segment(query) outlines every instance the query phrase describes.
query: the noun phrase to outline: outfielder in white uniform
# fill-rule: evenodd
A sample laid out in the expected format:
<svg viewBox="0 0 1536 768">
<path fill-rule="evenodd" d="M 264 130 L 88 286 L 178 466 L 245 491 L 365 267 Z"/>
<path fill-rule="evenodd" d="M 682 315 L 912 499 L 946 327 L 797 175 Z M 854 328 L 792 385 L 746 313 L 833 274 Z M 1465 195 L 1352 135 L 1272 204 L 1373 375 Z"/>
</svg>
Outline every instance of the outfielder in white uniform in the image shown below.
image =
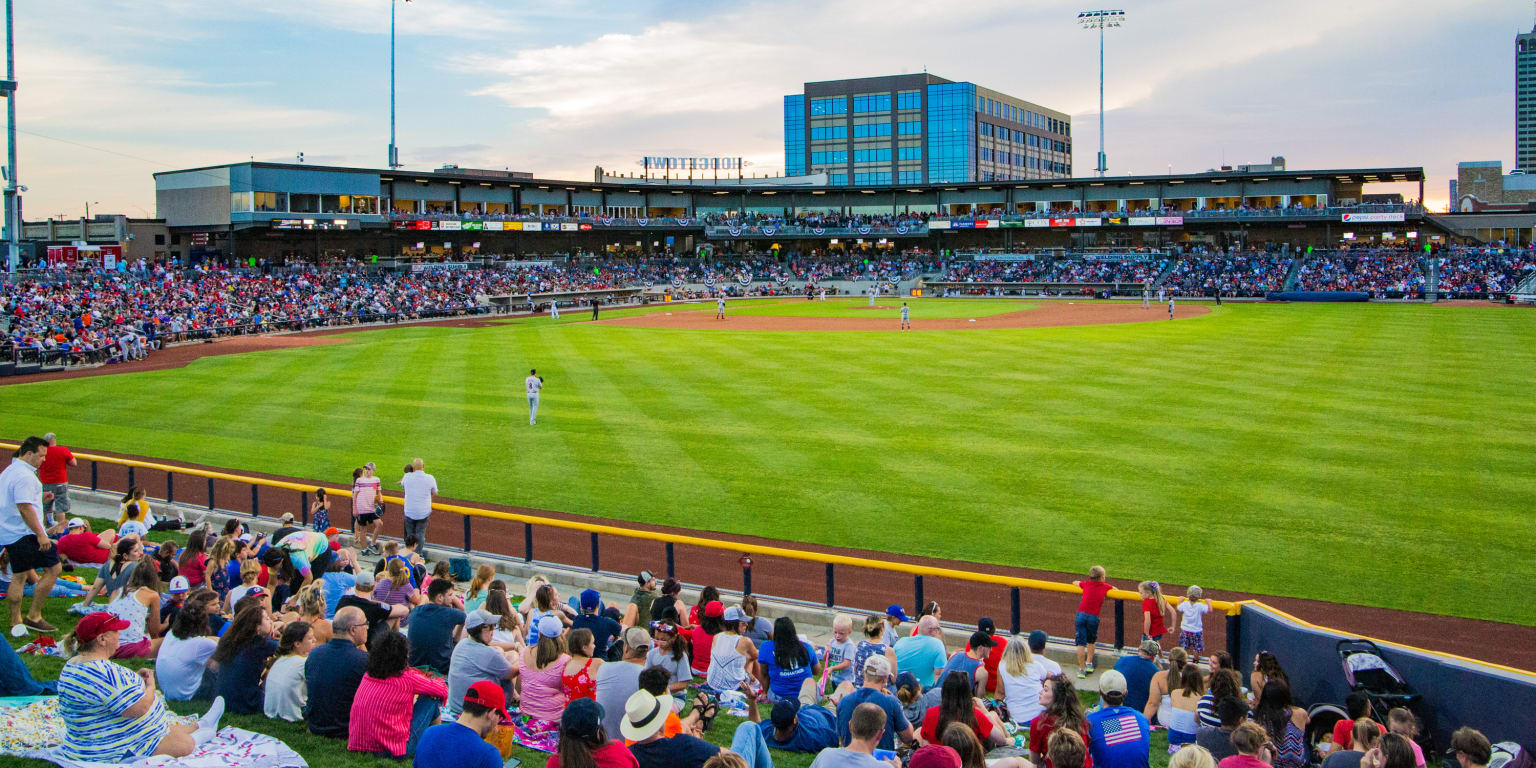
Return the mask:
<svg viewBox="0 0 1536 768">
<path fill-rule="evenodd" d="M 1158 299 L 1159 303 L 1164 303 L 1167 299 L 1166 292 L 1166 288 L 1160 288 L 1158 292 Z"/>
<path fill-rule="evenodd" d="M 901 329 L 906 330 L 910 330 L 909 310 L 909 306 L 904 302 L 901 308 L 900 314 L 901 318 Z"/>
<path fill-rule="evenodd" d="M 539 402 L 540 393 L 543 383 L 543 378 L 537 375 L 536 369 L 531 369 L 530 374 L 525 380 L 525 387 L 530 410 L 530 425 L 535 425 Z"/>
<path fill-rule="evenodd" d="M 553 320 L 558 320 L 560 317 L 558 309 L 558 302 L 552 300 L 550 306 L 550 315 Z"/>
<path fill-rule="evenodd" d="M 1169 317 L 1170 320 L 1174 319 L 1175 305 L 1175 297 L 1170 296 L 1167 302 Z"/>
<path fill-rule="evenodd" d="M 1150 307 L 1150 291 L 1145 285 L 1142 291 L 1143 304 L 1143 308 L 1145 309 Z"/>
<path fill-rule="evenodd" d="M 878 295 L 880 290 L 877 284 L 871 291 L 869 295 L 869 307 L 874 309 L 876 302 L 876 298 Z"/>
<path fill-rule="evenodd" d="M 721 320 L 725 319 L 725 310 L 726 302 L 723 294 L 717 297 L 717 311 L 715 319 Z"/>
</svg>

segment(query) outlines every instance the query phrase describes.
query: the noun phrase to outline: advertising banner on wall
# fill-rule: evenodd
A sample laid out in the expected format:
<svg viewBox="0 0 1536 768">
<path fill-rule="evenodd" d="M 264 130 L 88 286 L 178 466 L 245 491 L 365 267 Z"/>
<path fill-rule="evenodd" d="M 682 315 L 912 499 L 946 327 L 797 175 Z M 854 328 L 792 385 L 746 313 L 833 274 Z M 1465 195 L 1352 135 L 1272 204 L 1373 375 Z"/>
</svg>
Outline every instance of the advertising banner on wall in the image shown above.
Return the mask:
<svg viewBox="0 0 1536 768">
<path fill-rule="evenodd" d="M 951 229 L 951 221 L 944 219 L 934 219 L 929 221 L 928 226 L 929 230 L 944 230 Z"/>
<path fill-rule="evenodd" d="M 1050 227 L 1069 227 L 1074 225 L 1075 219 L 1073 218 L 1052 218 L 1048 220 Z"/>
<path fill-rule="evenodd" d="M 522 231 L 543 231 L 543 222 L 522 222 Z"/>
<path fill-rule="evenodd" d="M 1023 221 L 1023 226 L 1027 228 L 1046 228 L 1050 226 L 1050 219 L 1038 218 L 1036 219 L 1028 219 Z"/>
<path fill-rule="evenodd" d="M 1184 222 L 1184 218 L 1181 216 L 1161 216 L 1156 218 L 1156 224 L 1160 226 L 1182 226 Z"/>
<path fill-rule="evenodd" d="M 1393 213 L 1342 213 L 1342 221 L 1346 223 L 1370 223 L 1405 222 L 1405 214 L 1401 212 Z"/>
<path fill-rule="evenodd" d="M 1103 219 L 1095 217 L 1096 218 L 1075 218 L 1073 226 L 1078 227 L 1097 227 L 1103 225 Z"/>
<path fill-rule="evenodd" d="M 435 228 L 442 231 L 458 231 L 462 229 L 462 223 L 459 221 L 453 220 L 435 221 Z"/>
<path fill-rule="evenodd" d="M 577 223 L 571 222 L 564 222 L 559 224 L 559 229 L 562 231 L 578 231 L 579 228 Z"/>
<path fill-rule="evenodd" d="M 1129 222 L 1129 226 L 1153 226 L 1157 224 L 1157 217 L 1143 216 L 1139 216 L 1135 217 L 1130 217 Z"/>
</svg>

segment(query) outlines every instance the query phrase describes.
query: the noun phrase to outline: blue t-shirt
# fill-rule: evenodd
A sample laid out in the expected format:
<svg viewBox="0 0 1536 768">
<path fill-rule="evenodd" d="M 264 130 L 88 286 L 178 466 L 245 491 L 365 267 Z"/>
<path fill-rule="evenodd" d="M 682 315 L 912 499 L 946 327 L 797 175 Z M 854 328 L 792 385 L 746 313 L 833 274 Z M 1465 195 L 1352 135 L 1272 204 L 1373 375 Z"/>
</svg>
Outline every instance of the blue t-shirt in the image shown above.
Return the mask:
<svg viewBox="0 0 1536 768">
<path fill-rule="evenodd" d="M 801 686 L 812 671 L 817 655 L 810 643 L 800 642 L 805 652 L 805 665 L 788 668 L 780 667 L 775 657 L 776 641 L 769 640 L 763 643 L 759 651 L 758 662 L 767 669 L 770 683 L 770 690 L 776 697 L 794 700 L 798 697 Z"/>
<path fill-rule="evenodd" d="M 1141 712 L 1127 706 L 1105 708 L 1088 714 L 1086 719 L 1091 757 L 1096 768 L 1149 768 L 1150 728 L 1148 721 Z"/>
<path fill-rule="evenodd" d="M 308 698 L 305 714 L 310 732 L 323 736 L 346 738 L 349 730 L 350 712 L 356 692 L 365 673 L 368 659 L 367 653 L 344 638 L 334 637 L 331 641 L 314 649 L 305 661 L 305 676 Z"/>
<path fill-rule="evenodd" d="M 326 619 L 333 619 L 338 606 L 338 602 L 347 590 L 355 587 L 355 575 L 339 571 L 328 571 L 321 576 L 326 603 Z"/>
<path fill-rule="evenodd" d="M 590 613 L 582 613 L 572 620 L 571 630 L 586 629 L 592 632 L 594 637 L 595 653 L 597 658 L 606 658 L 609 646 L 612 642 L 622 631 L 621 626 L 611 618 L 600 614 Z"/>
<path fill-rule="evenodd" d="M 895 750 L 895 734 L 911 727 L 902 710 L 899 700 L 893 696 L 876 689 L 861 687 L 843 697 L 839 704 L 837 712 L 837 731 L 840 744 L 845 745 L 851 743 L 849 724 L 854 709 L 860 704 L 867 702 L 880 706 L 886 713 L 886 725 L 877 748 L 889 750 Z"/>
<path fill-rule="evenodd" d="M 894 646 L 898 673 L 911 672 L 926 689 L 934 686 L 936 671 L 944 667 L 947 660 L 946 650 L 943 642 L 926 634 L 899 639 Z"/>
<path fill-rule="evenodd" d="M 503 762 L 497 749 L 485 741 L 473 730 L 456 722 L 450 722 L 428 728 L 422 735 L 417 745 L 412 768 L 502 768 Z"/>
<path fill-rule="evenodd" d="M 788 741 L 780 742 L 775 737 L 775 729 L 772 722 L 764 721 L 759 724 L 763 738 L 771 748 L 794 752 L 817 753 L 824 749 L 836 748 L 838 744 L 836 719 L 830 710 L 820 706 L 801 706 L 797 713 L 796 726 Z"/>
<path fill-rule="evenodd" d="M 233 714 L 264 714 L 264 692 L 261 678 L 267 658 L 276 652 L 277 643 L 269 638 L 259 638 L 237 652 L 233 659 L 222 665 L 217 674 L 216 695 L 223 696 L 226 703 L 226 711 Z"/>
<path fill-rule="evenodd" d="M 974 688 L 976 681 L 976 672 L 983 662 L 972 658 L 962 651 L 953 655 L 944 666 L 938 676 L 935 687 L 940 686 L 946 677 L 952 672 L 958 671 L 967 673 L 971 684 Z"/>
<path fill-rule="evenodd" d="M 410 647 L 410 665 L 416 667 L 428 666 L 443 674 L 448 673 L 455 642 L 454 637 L 455 627 L 465 624 L 466 614 L 458 609 L 429 602 L 418 607 L 412 612 L 407 634 Z"/>
<path fill-rule="evenodd" d="M 720 747 L 684 733 L 668 738 L 661 738 L 651 742 L 630 745 L 629 750 L 636 760 L 640 768 L 700 768 L 707 760 L 720 752 Z"/>
<path fill-rule="evenodd" d="M 1122 657 L 1113 668 L 1125 677 L 1127 684 L 1127 690 L 1124 705 L 1139 712 L 1144 711 L 1148 700 L 1151 680 L 1160 669 L 1156 663 L 1139 655 Z"/>
</svg>

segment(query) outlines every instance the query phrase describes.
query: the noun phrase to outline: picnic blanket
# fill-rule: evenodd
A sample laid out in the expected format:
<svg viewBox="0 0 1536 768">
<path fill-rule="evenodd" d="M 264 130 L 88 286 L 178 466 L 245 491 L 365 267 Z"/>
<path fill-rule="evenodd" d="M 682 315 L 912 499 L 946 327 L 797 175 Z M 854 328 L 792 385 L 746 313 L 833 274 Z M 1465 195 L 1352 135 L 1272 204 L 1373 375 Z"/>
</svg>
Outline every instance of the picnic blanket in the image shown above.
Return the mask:
<svg viewBox="0 0 1536 768">
<path fill-rule="evenodd" d="M 308 768 L 306 761 L 284 743 L 272 737 L 232 727 L 222 728 L 218 735 L 189 756 L 183 758 L 151 757 L 124 763 L 73 762 L 55 753 L 64 736 L 64 722 L 57 710 L 57 697 L 45 696 L 0 699 L 0 754 L 40 759 L 68 768 Z"/>
</svg>

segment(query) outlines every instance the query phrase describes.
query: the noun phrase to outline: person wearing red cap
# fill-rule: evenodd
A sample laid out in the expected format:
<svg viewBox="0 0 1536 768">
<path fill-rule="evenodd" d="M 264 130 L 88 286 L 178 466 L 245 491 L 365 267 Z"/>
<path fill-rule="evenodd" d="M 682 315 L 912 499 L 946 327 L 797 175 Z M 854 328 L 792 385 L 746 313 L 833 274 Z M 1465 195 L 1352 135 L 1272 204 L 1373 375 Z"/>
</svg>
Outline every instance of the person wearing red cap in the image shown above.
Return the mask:
<svg viewBox="0 0 1536 768">
<path fill-rule="evenodd" d="M 119 632 L 128 627 L 128 623 L 107 612 L 94 612 L 82 618 L 63 644 L 77 653 L 66 662 L 60 674 L 58 710 L 65 723 L 65 737 L 59 752 L 67 760 L 118 763 L 155 755 L 185 757 L 216 734 L 223 711 L 223 698 L 216 698 L 208 712 L 194 724 L 175 723 L 156 691 L 154 670 L 145 668 L 135 673 L 110 660 L 119 648 Z"/>
<path fill-rule="evenodd" d="M 471 685 L 464 696 L 460 712 L 456 720 L 428 728 L 418 742 L 412 768 L 500 768 L 503 762 L 499 751 L 485 740 L 501 722 L 509 719 L 506 709 L 505 694 L 501 687 L 489 681 L 480 681 Z"/>
</svg>

